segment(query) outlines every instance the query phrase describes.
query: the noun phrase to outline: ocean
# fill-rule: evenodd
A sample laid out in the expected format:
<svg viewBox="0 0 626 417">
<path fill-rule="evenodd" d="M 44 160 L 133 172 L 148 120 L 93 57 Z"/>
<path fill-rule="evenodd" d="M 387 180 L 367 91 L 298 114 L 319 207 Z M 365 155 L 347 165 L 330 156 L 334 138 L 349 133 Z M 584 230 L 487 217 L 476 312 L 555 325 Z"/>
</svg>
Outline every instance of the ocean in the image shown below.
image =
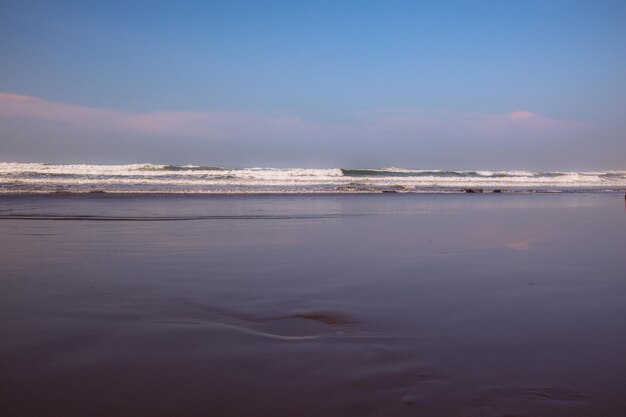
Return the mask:
<svg viewBox="0 0 626 417">
<path fill-rule="evenodd" d="M 45 193 L 58 192 L 81 193 L 95 192 L 116 193 L 322 193 L 414 192 L 440 193 L 463 192 L 469 189 L 474 190 L 509 192 L 611 192 L 623 190 L 626 186 L 626 171 L 567 172 L 563 171 L 543 172 L 518 171 L 454 170 L 436 170 L 389 168 L 356 169 L 338 168 L 313 169 L 306 168 L 231 168 L 212 166 L 140 164 L 118 165 L 55 165 L 39 163 L 0 163 L 0 193 Z"/>
</svg>

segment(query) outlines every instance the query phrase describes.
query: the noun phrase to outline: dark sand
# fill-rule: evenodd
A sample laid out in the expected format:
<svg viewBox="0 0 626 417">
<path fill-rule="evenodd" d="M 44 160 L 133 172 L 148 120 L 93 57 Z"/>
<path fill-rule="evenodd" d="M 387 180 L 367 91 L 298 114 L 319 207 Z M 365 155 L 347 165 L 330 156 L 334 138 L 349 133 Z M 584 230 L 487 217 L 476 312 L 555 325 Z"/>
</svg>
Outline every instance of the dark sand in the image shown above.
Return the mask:
<svg viewBox="0 0 626 417">
<path fill-rule="evenodd" d="M 624 195 L 410 195 L 406 194 L 319 196 L 0 196 L 0 415 L 13 417 L 72 416 L 451 416 L 626 417 L 626 215 Z"/>
</svg>

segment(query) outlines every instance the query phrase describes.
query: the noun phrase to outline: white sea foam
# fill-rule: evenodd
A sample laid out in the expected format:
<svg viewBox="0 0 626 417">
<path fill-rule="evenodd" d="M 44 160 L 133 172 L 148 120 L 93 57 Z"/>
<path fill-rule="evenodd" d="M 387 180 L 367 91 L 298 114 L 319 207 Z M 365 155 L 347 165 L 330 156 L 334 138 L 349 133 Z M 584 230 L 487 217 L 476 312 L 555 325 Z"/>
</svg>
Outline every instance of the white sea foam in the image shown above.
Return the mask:
<svg viewBox="0 0 626 417">
<path fill-rule="evenodd" d="M 415 170 L 399 168 L 353 169 L 330 168 L 322 169 L 298 168 L 232 168 L 186 165 L 180 166 L 152 164 L 104 165 L 51 165 L 39 163 L 0 163 L 0 192 L 86 192 L 95 190 L 109 192 L 313 192 L 359 192 L 391 190 L 409 192 L 432 191 L 458 191 L 469 188 L 516 190 L 551 190 L 572 191 L 579 190 L 592 191 L 619 190 L 626 187 L 626 171 L 563 172 L 501 171 L 473 170 Z"/>
</svg>

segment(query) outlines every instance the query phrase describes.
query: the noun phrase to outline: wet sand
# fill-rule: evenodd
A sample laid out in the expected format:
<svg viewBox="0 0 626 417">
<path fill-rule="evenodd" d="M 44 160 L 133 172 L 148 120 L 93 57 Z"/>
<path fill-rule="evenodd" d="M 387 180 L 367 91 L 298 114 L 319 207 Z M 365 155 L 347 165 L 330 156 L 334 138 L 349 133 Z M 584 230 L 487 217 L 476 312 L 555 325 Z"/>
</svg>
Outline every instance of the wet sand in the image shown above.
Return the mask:
<svg viewBox="0 0 626 417">
<path fill-rule="evenodd" d="M 384 195 L 222 196 L 118 196 L 104 195 L 0 196 L 0 411 L 7 416 L 376 416 L 577 417 L 626 415 L 626 214 L 623 194 L 507 195 Z"/>
</svg>

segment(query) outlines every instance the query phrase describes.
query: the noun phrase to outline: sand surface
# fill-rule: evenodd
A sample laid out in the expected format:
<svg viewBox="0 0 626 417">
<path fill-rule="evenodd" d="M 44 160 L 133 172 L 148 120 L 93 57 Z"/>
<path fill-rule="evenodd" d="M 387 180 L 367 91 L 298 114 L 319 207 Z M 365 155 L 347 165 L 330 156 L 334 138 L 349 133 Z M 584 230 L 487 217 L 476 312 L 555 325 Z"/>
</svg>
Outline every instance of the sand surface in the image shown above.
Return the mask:
<svg viewBox="0 0 626 417">
<path fill-rule="evenodd" d="M 623 194 L 531 195 L 384 195 L 220 196 L 112 196 L 106 195 L 0 196 L 0 409 L 5 416 L 334 416 L 619 417 L 626 416 L 626 212 Z"/>
</svg>

